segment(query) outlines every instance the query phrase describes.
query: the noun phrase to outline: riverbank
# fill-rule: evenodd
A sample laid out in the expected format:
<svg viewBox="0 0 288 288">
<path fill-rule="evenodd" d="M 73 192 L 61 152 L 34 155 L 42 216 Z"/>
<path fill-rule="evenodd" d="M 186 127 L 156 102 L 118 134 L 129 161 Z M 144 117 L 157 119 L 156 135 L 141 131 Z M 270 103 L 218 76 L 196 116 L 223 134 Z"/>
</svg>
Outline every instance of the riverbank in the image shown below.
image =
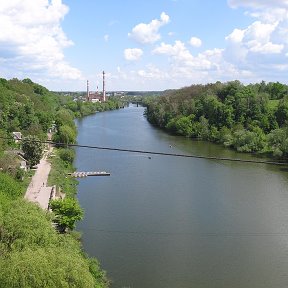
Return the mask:
<svg viewBox="0 0 288 288">
<path fill-rule="evenodd" d="M 168 92 L 163 96 L 151 98 L 147 99 L 145 105 L 147 106 L 146 115 L 149 122 L 154 125 L 172 134 L 184 136 L 188 138 L 205 140 L 225 146 L 234 149 L 238 152 L 261 154 L 285 161 L 288 159 L 288 149 L 286 143 L 288 139 L 287 121 L 288 117 L 287 109 L 288 105 L 288 99 L 285 93 L 277 95 L 272 91 L 273 83 L 250 84 L 246 85 L 242 84 L 238 81 L 230 81 L 232 82 L 222 83 L 218 82 L 213 84 L 200 85 L 196 85 Z M 284 91 L 288 87 L 283 85 Z"/>
</svg>

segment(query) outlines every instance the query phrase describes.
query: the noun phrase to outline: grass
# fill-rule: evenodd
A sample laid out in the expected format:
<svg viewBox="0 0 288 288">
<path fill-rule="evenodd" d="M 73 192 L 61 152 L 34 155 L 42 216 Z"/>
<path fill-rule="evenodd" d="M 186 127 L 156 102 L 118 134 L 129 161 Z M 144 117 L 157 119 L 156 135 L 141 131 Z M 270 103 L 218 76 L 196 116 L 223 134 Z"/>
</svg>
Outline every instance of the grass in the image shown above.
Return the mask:
<svg viewBox="0 0 288 288">
<path fill-rule="evenodd" d="M 21 185 L 25 190 L 26 191 L 31 181 L 31 179 L 35 173 L 37 171 L 35 170 L 29 170 L 25 173 L 23 181 L 22 180 Z"/>
<path fill-rule="evenodd" d="M 66 162 L 62 160 L 59 156 L 59 149 L 55 148 L 53 150 L 54 157 L 50 157 L 49 161 L 51 162 L 52 166 L 48 179 L 48 185 L 51 186 L 56 185 L 58 190 L 60 188 L 61 192 L 67 194 L 65 195 L 69 197 L 73 197 L 77 194 L 77 189 L 78 181 L 67 174 L 75 171 L 75 169 L 72 164 Z"/>
</svg>

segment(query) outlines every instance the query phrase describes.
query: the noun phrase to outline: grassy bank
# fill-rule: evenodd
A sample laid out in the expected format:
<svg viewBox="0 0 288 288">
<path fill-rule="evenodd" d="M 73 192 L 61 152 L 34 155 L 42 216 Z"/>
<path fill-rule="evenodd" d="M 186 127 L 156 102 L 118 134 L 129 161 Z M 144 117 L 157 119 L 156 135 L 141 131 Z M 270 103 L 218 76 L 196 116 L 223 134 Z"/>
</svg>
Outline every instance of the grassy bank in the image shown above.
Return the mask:
<svg viewBox="0 0 288 288">
<path fill-rule="evenodd" d="M 64 194 L 69 197 L 74 197 L 77 192 L 77 187 L 78 181 L 67 174 L 76 171 L 73 165 L 74 155 L 74 150 L 70 149 L 58 148 L 54 148 L 53 153 L 49 160 L 51 162 L 52 166 L 48 179 L 48 186 L 56 185 L 58 192 L 66 193 Z M 71 157 L 65 158 L 66 153 L 71 154 Z"/>
</svg>

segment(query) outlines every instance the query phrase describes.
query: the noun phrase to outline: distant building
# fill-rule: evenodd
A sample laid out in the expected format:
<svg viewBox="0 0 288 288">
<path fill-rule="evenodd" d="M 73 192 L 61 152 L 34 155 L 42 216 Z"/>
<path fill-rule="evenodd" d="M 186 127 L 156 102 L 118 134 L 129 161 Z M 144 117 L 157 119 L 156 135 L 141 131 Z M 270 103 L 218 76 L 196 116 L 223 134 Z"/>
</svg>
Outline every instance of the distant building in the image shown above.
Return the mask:
<svg viewBox="0 0 288 288">
<path fill-rule="evenodd" d="M 116 91 L 118 92 L 113 92 L 113 95 L 116 96 L 124 96 L 125 94 L 125 92 L 121 91 Z"/>
<path fill-rule="evenodd" d="M 102 93 L 97 92 L 99 91 L 94 92 L 90 91 L 89 88 L 89 82 L 87 79 L 87 93 L 86 100 L 89 102 L 105 102 L 106 100 L 105 82 L 105 73 L 103 70 L 103 89 Z M 98 90 L 98 85 L 97 88 Z"/>
<path fill-rule="evenodd" d="M 96 91 L 96 92 L 89 91 L 87 94 L 87 96 L 86 100 L 89 102 L 105 102 L 104 98 L 102 94 Z"/>
</svg>

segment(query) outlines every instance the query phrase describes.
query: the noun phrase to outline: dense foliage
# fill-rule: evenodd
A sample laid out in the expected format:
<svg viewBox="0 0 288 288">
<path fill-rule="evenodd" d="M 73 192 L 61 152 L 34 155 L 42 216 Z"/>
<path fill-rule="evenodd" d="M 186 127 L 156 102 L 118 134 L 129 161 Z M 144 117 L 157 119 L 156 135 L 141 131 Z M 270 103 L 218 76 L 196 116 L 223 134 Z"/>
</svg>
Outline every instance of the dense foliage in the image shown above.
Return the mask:
<svg viewBox="0 0 288 288">
<path fill-rule="evenodd" d="M 19 158 L 15 155 L 7 154 L 7 151 L 21 148 L 20 143 L 16 144 L 12 138 L 12 132 L 21 132 L 24 137 L 30 136 L 37 137 L 41 140 L 46 140 L 48 131 L 53 133 L 53 140 L 58 143 L 69 144 L 76 142 L 77 130 L 74 121 L 75 117 L 82 117 L 99 111 L 112 110 L 117 109 L 123 105 L 120 102 L 119 98 L 111 97 L 104 103 L 100 103 L 82 102 L 85 97 L 75 98 L 73 93 L 58 93 L 52 92 L 40 85 L 33 82 L 29 79 L 20 80 L 15 78 L 10 80 L 0 78 L 0 170 L 7 172 L 16 178 L 21 179 L 23 171 L 19 170 Z"/>
<path fill-rule="evenodd" d="M 22 145 L 21 145 L 24 155 L 25 158 L 28 162 L 30 167 L 32 167 L 40 162 L 42 155 L 43 146 L 39 139 L 35 136 L 32 136 L 30 135 L 22 139 Z"/>
<path fill-rule="evenodd" d="M 5 288 L 20 287 L 62 287 L 107 287 L 107 281 L 105 275 L 100 269 L 97 261 L 87 258 L 82 252 L 78 241 L 68 234 L 58 234 L 52 226 L 48 214 L 34 204 L 19 199 L 11 202 L 5 213 L 1 208 L 0 210 L 0 279 L 1 287 Z"/>
<path fill-rule="evenodd" d="M 65 193 L 66 197 L 74 198 L 77 192 L 77 186 L 78 182 L 75 178 L 66 176 L 70 173 L 74 172 L 75 170 L 73 163 L 74 158 L 75 154 L 74 150 L 67 148 L 66 149 L 62 148 L 54 148 L 52 157 L 49 160 L 52 164 L 51 170 L 48 179 L 48 185 L 51 186 L 56 185 L 58 193 Z"/>
<path fill-rule="evenodd" d="M 62 100 L 42 86 L 33 82 L 29 79 L 25 79 L 21 81 L 17 79 L 7 80 L 0 78 L 0 111 L 1 115 L 0 120 L 0 125 L 2 133 L 9 133 L 15 131 L 20 131 L 25 135 L 36 135 L 45 140 L 45 133 L 50 125 L 52 124 L 54 112 L 61 104 Z"/>
<path fill-rule="evenodd" d="M 51 224 L 52 214 L 44 211 L 37 206 L 22 199 L 26 187 L 7 174 L 0 173 L 0 279 L 1 287 L 5 288 L 16 287 L 83 287 L 107 287 L 108 283 L 105 274 L 100 268 L 98 262 L 94 259 L 88 258 L 82 251 L 79 241 L 73 237 L 72 233 L 58 234 Z M 60 212 L 64 215 L 63 220 L 67 221 L 67 227 L 72 228 L 75 221 L 82 215 L 82 211 L 75 200 L 67 198 L 67 200 L 63 202 L 65 207 Z M 73 218 L 68 217 L 72 212 Z M 73 205 L 68 205 L 71 201 Z"/>
<path fill-rule="evenodd" d="M 64 232 L 67 228 L 71 230 L 75 228 L 75 222 L 83 219 L 83 211 L 80 206 L 78 202 L 73 198 L 66 197 L 62 200 L 63 199 L 57 199 L 50 201 L 50 206 L 52 210 L 56 216 L 56 221 L 60 230 Z"/>
<path fill-rule="evenodd" d="M 255 152 L 270 153 L 278 157 L 287 158 L 288 154 L 288 129 L 287 125 L 288 115 L 288 86 L 280 83 L 267 83 L 263 82 L 256 84 L 243 85 L 238 80 L 226 83 L 216 82 L 215 84 L 199 85 L 194 85 L 178 90 L 167 91 L 165 95 L 155 98 L 146 99 L 145 103 L 147 107 L 146 115 L 150 122 L 159 127 L 167 130 L 172 133 L 192 138 L 201 139 L 224 144 L 225 146 L 234 148 L 242 152 Z"/>
<path fill-rule="evenodd" d="M 117 109 L 121 106 L 119 99 L 111 97 L 104 103 L 98 103 L 84 102 L 71 96 L 54 93 L 42 86 L 33 82 L 29 79 L 19 80 L 15 78 L 10 80 L 0 78 L 0 153 L 13 144 L 11 140 L 3 139 L 4 138 L 11 137 L 11 133 L 15 131 L 19 131 L 25 136 L 31 135 L 39 137 L 42 141 L 47 139 L 46 132 L 56 124 L 56 135 L 56 139 L 64 143 L 71 143 L 76 141 L 76 129 L 73 119 L 76 117 L 82 117 L 100 111 L 112 110 Z"/>
<path fill-rule="evenodd" d="M 17 79 L 7 80 L 0 78 L 0 85 L 0 284 L 2 288 L 19 287 L 108 287 L 108 282 L 96 259 L 90 259 L 82 252 L 80 242 L 75 238 L 73 233 L 58 234 L 51 224 L 53 214 L 44 212 L 34 204 L 26 202 L 22 198 L 32 172 L 28 171 L 23 178 L 23 170 L 18 167 L 21 160 L 21 147 L 30 166 L 37 164 L 41 156 L 41 146 L 37 139 L 46 140 L 48 131 L 53 132 L 55 141 L 63 143 L 76 143 L 76 127 L 74 121 L 74 117 L 81 117 L 99 111 L 118 108 L 116 101 L 110 100 L 106 103 L 83 103 L 68 96 L 60 96 L 47 90 L 46 88 L 27 79 L 21 81 Z M 76 179 L 67 178 L 67 172 L 73 170 L 74 150 L 60 148 L 55 150 L 59 152 L 53 161 L 53 168 L 54 174 L 49 181 L 56 180 L 49 185 L 60 184 L 61 192 L 67 192 L 67 199 L 59 204 L 57 218 L 63 227 L 73 229 L 76 221 L 82 218 L 83 212 L 74 196 L 76 192 Z M 24 138 L 23 144 L 15 143 L 11 136 L 16 131 L 21 132 Z"/>
</svg>

